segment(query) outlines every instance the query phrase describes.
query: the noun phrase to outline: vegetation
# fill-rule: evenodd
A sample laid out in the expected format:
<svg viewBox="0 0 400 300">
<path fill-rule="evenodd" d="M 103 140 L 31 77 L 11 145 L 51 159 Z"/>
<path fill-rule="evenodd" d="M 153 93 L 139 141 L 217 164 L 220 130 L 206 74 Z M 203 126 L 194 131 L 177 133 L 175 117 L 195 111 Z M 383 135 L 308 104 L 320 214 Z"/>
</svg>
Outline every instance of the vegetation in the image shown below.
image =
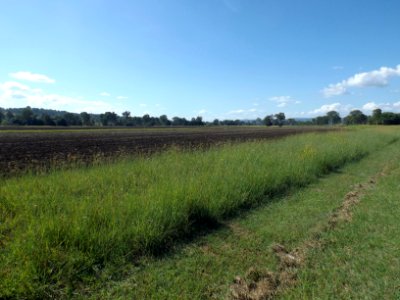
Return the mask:
<svg viewBox="0 0 400 300">
<path fill-rule="evenodd" d="M 170 120 L 165 114 L 158 117 L 154 117 L 147 114 L 141 117 L 137 116 L 131 116 L 131 112 L 127 111 L 123 112 L 121 117 L 114 112 L 106 112 L 102 114 L 90 114 L 86 112 L 79 113 L 72 113 L 63 111 L 59 111 L 27 107 L 19 109 L 4 109 L 0 108 L 0 125 L 7 125 L 11 126 L 20 125 L 43 126 L 133 126 L 137 127 L 184 126 L 198 126 L 211 125 L 215 126 L 226 125 L 263 125 L 262 119 L 251 120 L 247 121 L 241 120 L 220 120 L 216 119 L 212 122 L 204 122 L 201 116 L 187 120 L 186 118 L 174 117 Z"/>
<path fill-rule="evenodd" d="M 328 223 L 330 215 L 340 207 L 346 195 L 361 183 L 368 183 L 371 179 L 384 170 L 387 176 L 378 179 L 377 186 L 365 191 L 366 195 L 354 210 L 353 222 L 340 224 L 335 233 L 324 234 L 324 238 L 319 242 L 325 246 L 308 253 L 310 257 L 299 271 L 299 278 L 295 287 L 286 291 L 276 298 L 291 299 L 397 299 L 399 294 L 399 261 L 396 249 L 400 242 L 396 220 L 400 206 L 396 201 L 398 178 L 395 172 L 388 171 L 398 168 L 398 149 L 400 141 L 380 148 L 359 161 L 347 165 L 338 171 L 322 177 L 305 188 L 290 191 L 268 203 L 222 223 L 218 229 L 201 236 L 190 243 L 176 246 L 171 254 L 162 257 L 146 258 L 119 270 L 120 278 L 112 281 L 105 279 L 97 288 L 90 298 L 96 299 L 225 299 L 230 293 L 230 286 L 236 276 L 244 277 L 249 270 L 254 270 L 260 273 L 268 271 L 279 271 L 278 262 L 271 248 L 276 244 L 282 244 L 289 250 L 294 249 L 316 236 L 321 236 L 321 231 Z M 391 130 L 395 134 L 396 128 L 384 128 L 385 132 Z M 373 203 L 368 200 L 374 193 L 374 199 Z M 356 219 L 360 219 L 355 227 L 352 226 Z"/>
<path fill-rule="evenodd" d="M 199 224 L 215 224 L 236 213 L 240 208 L 258 205 L 277 193 L 307 185 L 318 177 L 351 161 L 357 160 L 395 140 L 397 136 L 376 130 L 365 130 L 295 136 L 272 142 L 255 142 L 236 145 L 228 145 L 206 151 L 181 152 L 177 150 L 147 158 L 128 160 L 113 164 L 84 169 L 60 171 L 41 176 L 27 176 L 4 180 L 0 188 L 0 233 L 2 242 L 0 256 L 0 297 L 44 297 L 57 296 L 60 291 L 77 288 L 80 283 L 94 281 L 104 268 L 123 263 L 147 254 L 163 251 L 179 237 L 191 235 Z"/>
<path fill-rule="evenodd" d="M 324 116 L 320 116 L 312 119 L 312 123 L 316 125 L 329 125 L 340 124 L 342 123 L 346 125 L 360 125 L 364 124 L 377 125 L 400 125 L 400 114 L 391 112 L 384 112 L 380 109 L 373 110 L 371 117 L 364 114 L 359 110 L 355 110 L 351 111 L 349 115 L 342 119 L 337 111 L 330 111 Z"/>
<path fill-rule="evenodd" d="M 84 112 L 79 114 L 62 111 L 32 108 L 28 106 L 27 108 L 13 109 L 4 109 L 0 108 L 0 125 L 10 126 L 21 125 L 46 126 L 124 126 L 147 127 L 184 126 L 227 126 L 250 125 L 282 126 L 285 125 L 339 125 L 337 124 L 352 125 L 368 124 L 375 125 L 395 125 L 400 124 L 400 114 L 391 112 L 384 112 L 380 109 L 375 109 L 370 117 L 358 110 L 352 110 L 347 117 L 341 118 L 338 112 L 334 111 L 329 111 L 325 116 L 321 116 L 311 119 L 301 119 L 287 118 L 283 112 L 275 114 L 267 115 L 264 119 L 258 118 L 254 120 L 222 120 L 216 119 L 211 122 L 204 121 L 202 117 L 198 117 L 189 119 L 178 117 L 174 117 L 170 120 L 165 114 L 158 117 L 154 117 L 147 114 L 141 117 L 137 116 L 131 116 L 131 112 L 126 111 L 120 116 L 114 112 L 106 112 L 102 114 L 91 114 Z"/>
<path fill-rule="evenodd" d="M 300 272 L 297 286 L 283 295 L 282 299 L 334 299 L 400 299 L 400 260 L 398 254 L 400 242 L 400 231 L 398 217 L 400 213 L 400 207 L 398 199 L 398 194 L 400 175 L 400 168 L 398 153 L 394 147 L 391 153 L 386 151 L 385 166 L 378 171 L 379 177 L 374 187 L 368 190 L 354 210 L 351 224 L 344 223 L 336 230 L 321 233 L 320 242 L 325 246 L 322 250 L 316 249 L 310 252 L 307 264 Z M 400 145 L 396 143 L 397 150 Z M 371 157 L 369 161 L 376 159 Z"/>
</svg>

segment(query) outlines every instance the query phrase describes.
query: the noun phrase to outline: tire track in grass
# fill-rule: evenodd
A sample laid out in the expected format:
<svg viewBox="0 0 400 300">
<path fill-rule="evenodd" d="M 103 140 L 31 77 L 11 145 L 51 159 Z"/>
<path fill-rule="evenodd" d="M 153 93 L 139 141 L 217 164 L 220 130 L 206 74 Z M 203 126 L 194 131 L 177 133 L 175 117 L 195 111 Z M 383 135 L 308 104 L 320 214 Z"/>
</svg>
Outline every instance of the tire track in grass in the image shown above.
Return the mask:
<svg viewBox="0 0 400 300">
<path fill-rule="evenodd" d="M 361 200 L 368 190 L 372 188 L 381 177 L 388 175 L 391 169 L 387 166 L 379 172 L 366 181 L 355 186 L 354 189 L 346 194 L 340 207 L 333 211 L 325 224 L 317 229 L 311 238 L 300 245 L 296 248 L 290 251 L 284 246 L 280 244 L 276 244 L 272 246 L 272 250 L 278 260 L 278 270 L 274 272 L 267 270 L 263 270 L 253 267 L 248 270 L 244 278 L 236 276 L 231 287 L 230 299 L 239 300 L 253 300 L 272 299 L 279 294 L 292 287 L 297 283 L 297 275 L 299 270 L 304 264 L 310 250 L 315 249 L 322 249 L 323 245 L 321 238 L 322 233 L 332 230 L 335 230 L 338 225 L 347 222 L 351 222 L 353 213 L 353 209 Z"/>
</svg>

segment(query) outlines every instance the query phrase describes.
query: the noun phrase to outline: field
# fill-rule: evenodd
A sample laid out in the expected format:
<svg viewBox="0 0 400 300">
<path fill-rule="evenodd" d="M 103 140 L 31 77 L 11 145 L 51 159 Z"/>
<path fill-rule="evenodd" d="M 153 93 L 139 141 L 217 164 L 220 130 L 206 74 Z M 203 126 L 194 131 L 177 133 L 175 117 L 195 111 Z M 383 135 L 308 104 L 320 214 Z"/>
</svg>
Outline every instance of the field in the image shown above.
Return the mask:
<svg viewBox="0 0 400 300">
<path fill-rule="evenodd" d="M 398 192 L 398 151 L 400 134 L 395 127 L 370 127 L 320 133 L 308 133 L 271 140 L 254 140 L 255 135 L 245 142 L 238 143 L 224 142 L 216 147 L 208 145 L 200 151 L 190 147 L 185 150 L 173 148 L 148 156 L 125 156 L 115 161 L 106 161 L 87 167 L 52 170 L 46 173 L 24 175 L 0 179 L 0 298 L 177 299 L 265 299 L 280 297 L 289 299 L 330 298 L 352 298 L 375 299 L 379 296 L 389 299 L 399 295 L 399 261 L 396 255 L 399 244 L 396 217 L 400 210 L 396 196 Z M 271 133 L 284 131 L 280 129 L 246 129 L 231 131 L 241 139 L 249 137 L 244 132 Z M 204 136 L 204 129 L 191 129 L 189 135 Z M 360 271 L 364 260 L 373 262 Z M 19 132 L 8 136 L 27 135 L 33 133 Z M 93 132 L 78 132 L 79 137 Z M 55 135 L 68 135 L 73 133 L 61 132 Z M 160 134 L 155 130 L 153 134 L 158 139 Z M 97 132 L 105 139 L 106 132 Z M 54 133 L 43 133 L 47 137 Z"/>
<path fill-rule="evenodd" d="M 176 128 L 170 129 L 166 128 L 144 129 L 86 129 L 81 127 L 74 129 L 51 129 L 31 128 L 27 130 L 22 128 L 16 129 L 8 128 L 0 129 L 0 169 L 2 174 L 28 169 L 35 169 L 70 162 L 89 162 L 102 158 L 107 158 L 137 154 L 145 154 L 159 151 L 174 146 L 185 148 L 208 147 L 215 144 L 230 141 L 240 141 L 260 139 L 268 139 L 306 132 L 328 130 L 324 128 L 302 127 L 282 128 L 246 127 L 228 128 Z"/>
</svg>

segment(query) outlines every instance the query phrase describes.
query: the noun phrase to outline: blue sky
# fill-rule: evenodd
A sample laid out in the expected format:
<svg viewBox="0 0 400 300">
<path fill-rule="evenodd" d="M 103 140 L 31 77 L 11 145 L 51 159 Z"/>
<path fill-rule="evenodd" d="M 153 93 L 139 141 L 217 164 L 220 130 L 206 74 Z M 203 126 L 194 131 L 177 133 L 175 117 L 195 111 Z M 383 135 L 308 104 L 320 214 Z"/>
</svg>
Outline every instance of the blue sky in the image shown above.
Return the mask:
<svg viewBox="0 0 400 300">
<path fill-rule="evenodd" d="M 283 112 L 289 117 L 311 117 L 324 114 L 330 110 L 338 110 L 344 117 L 351 109 L 360 109 L 367 113 L 378 106 L 384 110 L 400 112 L 400 58 L 399 19 L 400 1 L 394 0 L 334 0 L 149 0 L 143 1 L 67 0 L 3 0 L 0 4 L 0 107 L 40 107 L 79 112 L 130 111 L 134 115 L 146 114 L 191 117 L 201 115 L 208 121 L 215 118 L 244 119 L 263 117 L 268 114 Z"/>
</svg>

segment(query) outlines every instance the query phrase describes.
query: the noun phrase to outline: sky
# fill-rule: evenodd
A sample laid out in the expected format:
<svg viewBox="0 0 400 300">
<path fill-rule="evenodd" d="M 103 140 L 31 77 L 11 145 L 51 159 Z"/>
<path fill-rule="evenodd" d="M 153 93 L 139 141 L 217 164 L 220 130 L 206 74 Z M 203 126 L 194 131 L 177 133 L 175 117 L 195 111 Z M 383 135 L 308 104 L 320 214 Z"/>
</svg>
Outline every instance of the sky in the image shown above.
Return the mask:
<svg viewBox="0 0 400 300">
<path fill-rule="evenodd" d="M 373 109 L 380 108 L 384 111 L 400 112 L 400 1 L 394 0 L 153 0 L 128 1 L 113 0 L 0 0 L 0 107 L 6 108 L 27 106 L 81 112 L 99 113 L 111 110 L 119 114 L 126 110 L 137 116 L 148 114 L 187 117 L 202 116 L 205 120 L 222 119 L 251 119 L 281 112 L 288 117 L 316 117 L 334 109 L 345 117 L 351 110 L 358 109 L 369 115 Z"/>
</svg>

